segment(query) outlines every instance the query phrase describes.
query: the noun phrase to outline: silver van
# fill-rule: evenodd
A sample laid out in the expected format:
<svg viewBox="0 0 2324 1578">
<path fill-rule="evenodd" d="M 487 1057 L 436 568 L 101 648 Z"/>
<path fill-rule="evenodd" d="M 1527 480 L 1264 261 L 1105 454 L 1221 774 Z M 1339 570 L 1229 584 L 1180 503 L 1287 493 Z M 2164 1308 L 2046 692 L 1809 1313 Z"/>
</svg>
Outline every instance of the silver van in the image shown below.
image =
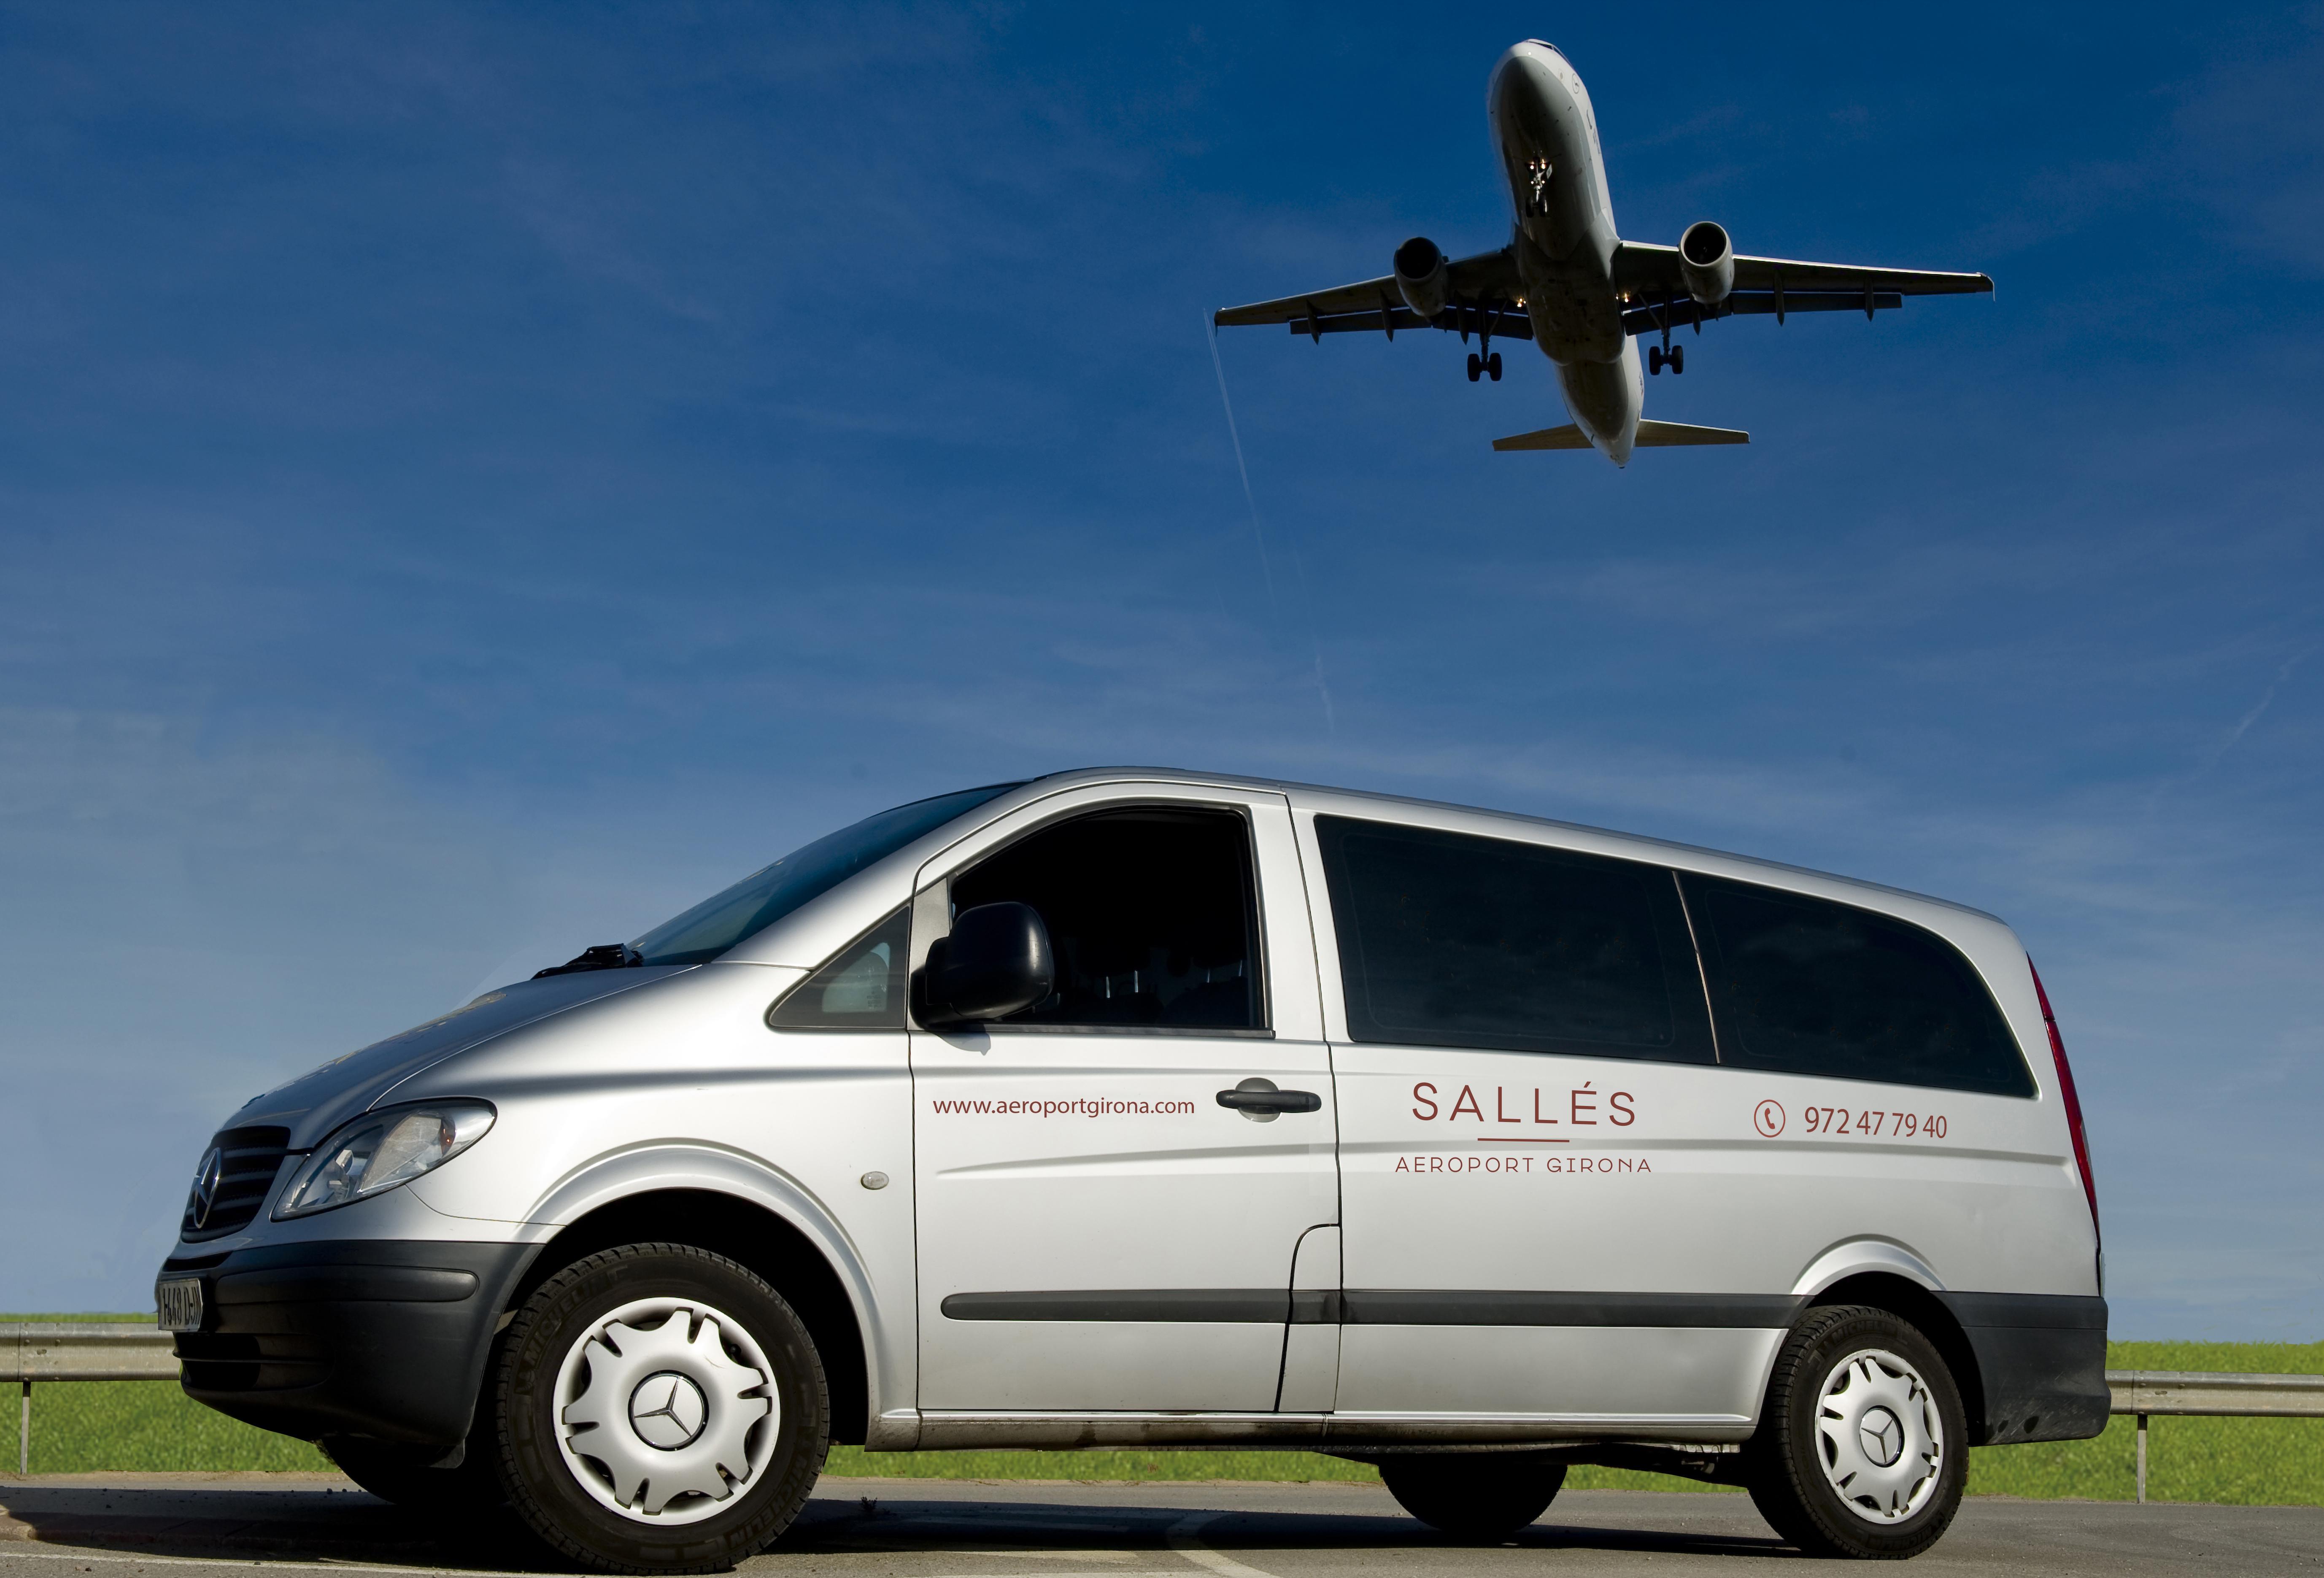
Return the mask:
<svg viewBox="0 0 2324 1578">
<path fill-rule="evenodd" d="M 763 1548 L 798 1512 L 834 1441 L 871 1448 L 1299 1447 L 1368 1460 L 1413 1515 L 1456 1535 L 1498 1538 L 1543 1513 L 1572 1463 L 1618 1464 L 1746 1487 L 1783 1537 L 1820 1555 L 1908 1556 L 1936 1540 L 1959 1506 L 1969 1445 L 2092 1436 L 2108 1414 L 2098 1208 L 2071 1075 L 2041 985 L 2014 932 L 1989 915 L 1906 892 L 1712 852 L 1519 816 L 1231 776 L 1130 768 L 1074 771 L 909 803 L 810 844 L 630 944 L 600 946 L 253 1100 L 210 1141 L 155 1293 L 190 1396 L 235 1417 L 315 1442 L 361 1484 L 394 1500 L 441 1508 L 503 1501 L 568 1558 L 611 1572 L 705 1573 Z"/>
</svg>

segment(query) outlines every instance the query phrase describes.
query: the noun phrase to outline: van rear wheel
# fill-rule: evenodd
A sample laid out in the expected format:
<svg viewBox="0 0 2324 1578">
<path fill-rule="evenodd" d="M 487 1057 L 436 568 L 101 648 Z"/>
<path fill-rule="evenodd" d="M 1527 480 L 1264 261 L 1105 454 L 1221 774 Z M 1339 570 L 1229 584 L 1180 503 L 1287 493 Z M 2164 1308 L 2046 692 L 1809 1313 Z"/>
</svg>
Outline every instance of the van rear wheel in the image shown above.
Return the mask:
<svg viewBox="0 0 2324 1578">
<path fill-rule="evenodd" d="M 1563 1485 L 1565 1464 L 1532 1453 L 1453 1453 L 1393 1454 L 1377 1460 L 1382 1480 L 1397 1501 L 1413 1517 L 1456 1538 L 1499 1541 L 1537 1520 Z"/>
<path fill-rule="evenodd" d="M 775 1289 L 736 1261 L 689 1245 L 654 1243 L 622 1246 L 586 1257 L 549 1278 L 520 1309 L 509 1329 L 494 1390 L 501 1468 L 514 1509 L 533 1531 L 565 1555 L 604 1571 L 643 1574 L 703 1573 L 727 1569 L 772 1543 L 799 1511 L 821 1471 L 828 1443 L 829 1406 L 825 1375 L 806 1326 Z"/>
<path fill-rule="evenodd" d="M 1787 1338 L 1778 1355 L 1752 1447 L 1751 1497 L 1776 1533 L 1810 1555 L 1890 1560 L 1918 1555 L 1941 1536 L 1958 1510 L 1965 1485 L 1967 1431 L 1959 1391 L 1943 1360 L 1918 1329 L 1892 1314 L 1865 1306 L 1814 1309 Z"/>
</svg>

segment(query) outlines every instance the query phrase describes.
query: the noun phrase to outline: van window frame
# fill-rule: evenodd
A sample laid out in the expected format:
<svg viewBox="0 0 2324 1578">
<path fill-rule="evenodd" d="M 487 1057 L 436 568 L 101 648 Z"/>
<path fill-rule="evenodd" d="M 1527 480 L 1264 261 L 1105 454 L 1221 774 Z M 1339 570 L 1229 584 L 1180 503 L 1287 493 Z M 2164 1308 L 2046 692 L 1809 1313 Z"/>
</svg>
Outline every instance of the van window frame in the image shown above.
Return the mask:
<svg viewBox="0 0 2324 1578">
<path fill-rule="evenodd" d="M 1681 871 L 1674 873 L 1702 973 L 1702 984 L 1721 1066 L 1766 1076 L 1834 1080 L 2010 1100 L 2039 1100 L 2042 1085 L 2022 1038 L 1986 975 L 1960 946 L 1934 928 L 1891 912 L 1843 900 L 1713 872 Z M 1715 966 L 1710 954 L 1718 942 L 1715 930 L 1707 946 L 1689 888 L 1691 883 L 1724 886 L 1767 897 L 1771 901 L 1849 911 L 1915 935 L 1950 958 L 1981 998 L 2015 1059 L 2023 1087 L 2005 1090 L 1902 1075 L 1764 1066 L 1729 1060 L 1729 1049 L 1743 1050 L 1739 1029 L 1731 1037 L 1721 1029 L 1720 1001 L 1726 968 L 1723 957 Z"/>
<path fill-rule="evenodd" d="M 1665 864 L 1545 841 L 1427 823 L 1326 810 L 1314 818 L 1325 901 L 1332 918 L 1342 1023 L 1351 1044 L 1606 1060 L 1679 1068 L 1707 1068 L 1719 1066 L 1719 1041 L 1702 974 L 1702 959 L 1675 871 Z M 1342 908 L 1344 862 L 1334 826 L 1510 847 L 1573 863 L 1629 868 L 1648 882 L 1669 880 L 1668 913 L 1649 917 L 1674 1024 L 1672 1047 L 1648 1051 L 1572 1038 L 1451 1033 L 1422 1036 L 1379 1028 L 1370 1012 L 1355 1008 L 1356 983 L 1369 974 L 1369 968 L 1351 968 L 1351 943 L 1357 966 L 1362 964 L 1362 936 L 1352 891 Z M 1682 1055 L 1691 1040 L 1699 1056 Z"/>
<path fill-rule="evenodd" d="M 983 1034 L 1093 1036 L 1267 1040 L 1276 1038 L 1269 934 L 1267 930 L 1253 807 L 1233 800 L 1134 795 L 1121 799 L 1060 807 L 1019 828 L 923 888 L 914 897 L 907 996 L 908 1026 L 914 1034 L 951 1036 L 964 1030 Z M 1261 1024 L 1252 1027 L 1038 1024 L 996 1020 L 933 1030 L 917 1016 L 918 984 L 931 943 L 949 935 L 954 912 L 951 893 L 954 881 L 1031 837 L 1074 821 L 1137 810 L 1233 814 L 1241 823 L 1244 854 L 1246 923 L 1250 937 L 1257 1009 Z"/>
</svg>

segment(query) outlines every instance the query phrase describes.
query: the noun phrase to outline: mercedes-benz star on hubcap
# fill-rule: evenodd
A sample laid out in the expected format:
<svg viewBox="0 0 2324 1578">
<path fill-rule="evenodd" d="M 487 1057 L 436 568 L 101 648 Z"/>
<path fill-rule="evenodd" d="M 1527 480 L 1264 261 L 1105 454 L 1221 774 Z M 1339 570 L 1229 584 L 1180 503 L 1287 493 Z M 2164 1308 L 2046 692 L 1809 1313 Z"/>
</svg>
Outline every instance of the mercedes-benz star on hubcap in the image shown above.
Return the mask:
<svg viewBox="0 0 2324 1578">
<path fill-rule="evenodd" d="M 675 1451 L 692 1444 L 699 1435 L 707 1421 L 707 1405 L 699 1388 L 687 1378 L 674 1371 L 659 1371 L 641 1382 L 630 1399 L 630 1420 L 640 1437 L 649 1444 L 664 1451 Z"/>
</svg>

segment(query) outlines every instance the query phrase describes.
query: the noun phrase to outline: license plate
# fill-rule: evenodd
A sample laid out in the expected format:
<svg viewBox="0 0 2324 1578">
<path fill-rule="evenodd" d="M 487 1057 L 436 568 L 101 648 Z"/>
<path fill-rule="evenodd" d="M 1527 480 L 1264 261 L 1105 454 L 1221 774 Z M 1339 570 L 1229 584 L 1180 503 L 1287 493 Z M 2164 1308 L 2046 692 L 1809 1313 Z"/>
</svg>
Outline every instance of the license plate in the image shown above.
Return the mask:
<svg viewBox="0 0 2324 1578">
<path fill-rule="evenodd" d="M 204 1314 L 203 1283 L 199 1278 L 161 1279 L 155 1284 L 158 1324 L 161 1330 L 179 1333 L 197 1332 L 200 1329 Z"/>
</svg>

